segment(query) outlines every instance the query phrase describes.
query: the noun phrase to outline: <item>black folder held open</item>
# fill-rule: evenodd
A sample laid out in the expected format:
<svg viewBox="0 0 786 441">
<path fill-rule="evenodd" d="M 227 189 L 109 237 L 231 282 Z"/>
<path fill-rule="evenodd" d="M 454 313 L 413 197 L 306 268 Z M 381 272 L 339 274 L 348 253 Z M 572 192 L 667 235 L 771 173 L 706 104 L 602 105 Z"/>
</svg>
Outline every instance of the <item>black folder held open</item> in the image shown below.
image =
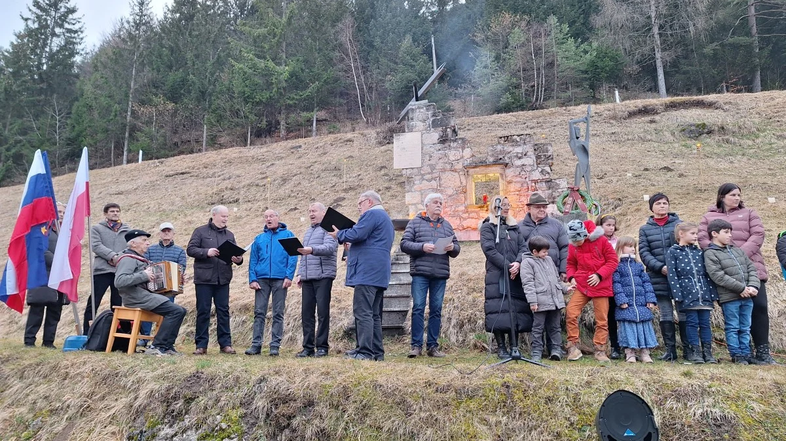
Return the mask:
<svg viewBox="0 0 786 441">
<path fill-rule="evenodd" d="M 304 247 L 300 240 L 296 237 L 291 237 L 289 238 L 283 238 L 278 240 L 287 253 L 291 256 L 298 256 L 301 254 L 296 250 L 299 248 L 304 248 Z"/>
<path fill-rule="evenodd" d="M 245 250 L 237 245 L 229 241 L 224 241 L 218 248 L 219 254 L 217 257 L 228 264 L 232 264 L 232 257 L 237 256 L 242 256 L 245 252 Z"/>
<path fill-rule="evenodd" d="M 340 230 L 352 228 L 356 223 L 350 219 L 342 214 L 331 207 L 328 207 L 324 217 L 320 224 L 321 227 L 327 231 L 332 232 L 333 230 L 332 226 L 336 226 Z"/>
</svg>

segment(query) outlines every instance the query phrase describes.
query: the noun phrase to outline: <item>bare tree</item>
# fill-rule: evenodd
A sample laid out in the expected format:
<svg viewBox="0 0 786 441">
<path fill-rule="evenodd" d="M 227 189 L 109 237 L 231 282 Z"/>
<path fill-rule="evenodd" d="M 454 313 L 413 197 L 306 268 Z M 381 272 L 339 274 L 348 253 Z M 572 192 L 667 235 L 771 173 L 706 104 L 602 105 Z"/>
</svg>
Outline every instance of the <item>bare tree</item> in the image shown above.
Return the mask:
<svg viewBox="0 0 786 441">
<path fill-rule="evenodd" d="M 127 164 L 129 144 L 132 110 L 137 77 L 137 70 L 146 41 L 153 24 L 153 20 L 150 6 L 151 0 L 131 0 L 130 6 L 131 10 L 130 21 L 127 26 L 126 37 L 130 46 L 131 54 L 131 70 L 126 117 L 126 124 L 124 137 L 123 156 L 123 165 Z"/>
<path fill-rule="evenodd" d="M 362 65 L 360 61 L 357 48 L 357 44 L 354 37 L 355 33 L 355 25 L 354 20 L 351 16 L 347 16 L 339 26 L 339 33 L 344 49 L 341 54 L 345 60 L 345 62 L 349 64 L 356 93 L 358 103 L 358 107 L 361 117 L 366 124 L 368 121 L 364 113 L 364 103 L 368 103 L 368 91 L 362 69 Z"/>
</svg>

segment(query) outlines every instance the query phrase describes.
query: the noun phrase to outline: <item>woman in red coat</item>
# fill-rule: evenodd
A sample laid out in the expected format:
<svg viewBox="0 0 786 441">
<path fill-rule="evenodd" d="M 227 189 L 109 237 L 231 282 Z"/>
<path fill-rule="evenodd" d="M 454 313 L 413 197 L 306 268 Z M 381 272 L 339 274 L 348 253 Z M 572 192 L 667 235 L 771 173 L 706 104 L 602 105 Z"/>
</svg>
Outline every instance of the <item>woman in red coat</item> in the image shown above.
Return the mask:
<svg viewBox="0 0 786 441">
<path fill-rule="evenodd" d="M 570 241 L 567 264 L 567 278 L 575 289 L 566 309 L 568 352 L 568 361 L 578 360 L 583 355 L 578 347 L 579 337 L 578 319 L 585 305 L 592 300 L 595 314 L 594 353 L 595 359 L 601 362 L 609 362 L 605 347 L 608 336 L 609 297 L 613 297 L 613 275 L 618 265 L 617 255 L 600 228 L 596 229 L 595 224 L 591 221 L 572 220 L 567 225 L 568 237 Z"/>
</svg>

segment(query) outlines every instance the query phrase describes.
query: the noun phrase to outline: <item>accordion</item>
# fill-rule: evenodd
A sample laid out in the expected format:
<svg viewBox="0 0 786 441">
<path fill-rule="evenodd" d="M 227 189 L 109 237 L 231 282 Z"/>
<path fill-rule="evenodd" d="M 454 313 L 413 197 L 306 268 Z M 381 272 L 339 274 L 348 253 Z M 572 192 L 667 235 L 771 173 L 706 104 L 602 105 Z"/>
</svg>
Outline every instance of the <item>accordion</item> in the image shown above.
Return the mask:
<svg viewBox="0 0 786 441">
<path fill-rule="evenodd" d="M 176 262 L 162 261 L 164 262 L 154 263 L 149 266 L 153 272 L 154 280 L 147 283 L 147 289 L 152 292 L 172 296 L 183 293 L 183 278 L 179 266 Z"/>
</svg>

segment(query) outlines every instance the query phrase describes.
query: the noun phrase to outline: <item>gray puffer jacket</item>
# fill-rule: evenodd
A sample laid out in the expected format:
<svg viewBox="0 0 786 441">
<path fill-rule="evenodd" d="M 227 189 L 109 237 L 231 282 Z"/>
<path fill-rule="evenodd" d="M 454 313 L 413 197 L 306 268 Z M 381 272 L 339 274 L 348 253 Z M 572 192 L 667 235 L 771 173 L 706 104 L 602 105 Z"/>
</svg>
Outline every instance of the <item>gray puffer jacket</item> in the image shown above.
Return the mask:
<svg viewBox="0 0 786 441">
<path fill-rule="evenodd" d="M 758 290 L 760 286 L 757 270 L 752 260 L 748 258 L 741 248 L 731 245 L 723 247 L 710 243 L 709 247 L 704 252 L 704 258 L 707 275 L 715 283 L 720 303 L 742 299 L 740 295 L 746 287 L 752 287 Z"/>
<path fill-rule="evenodd" d="M 312 254 L 301 256 L 297 275 L 300 276 L 302 281 L 316 280 L 329 278 L 334 280 L 337 270 L 337 249 L 338 245 L 337 241 L 324 230 L 319 224 L 314 224 L 306 231 L 303 242 L 304 247 L 312 247 Z"/>
<path fill-rule="evenodd" d="M 400 243 L 401 250 L 410 256 L 410 274 L 427 277 L 447 279 L 450 275 L 450 265 L 449 258 L 458 256 L 460 252 L 460 246 L 454 234 L 454 230 L 449 222 L 440 216 L 437 220 L 432 220 L 423 212 L 416 216 L 408 223 Z M 453 250 L 443 254 L 427 253 L 422 250 L 425 243 L 434 243 L 438 239 L 452 237 Z"/>
<path fill-rule="evenodd" d="M 565 307 L 565 303 L 564 296 L 567 292 L 567 287 L 562 284 L 553 261 L 550 256 L 543 258 L 536 258 L 530 255 L 525 255 L 522 260 L 520 269 L 521 281 L 524 292 L 530 305 L 537 304 L 539 309 L 535 312 L 542 312 L 561 309 Z"/>
<path fill-rule="evenodd" d="M 127 246 L 125 235 L 131 228 L 123 222 L 117 232 L 111 229 L 106 220 L 104 220 L 93 226 L 90 232 L 90 238 L 93 252 L 95 256 L 93 264 L 93 274 L 115 273 L 117 268 L 109 263 L 112 259 L 120 255 Z"/>
</svg>

